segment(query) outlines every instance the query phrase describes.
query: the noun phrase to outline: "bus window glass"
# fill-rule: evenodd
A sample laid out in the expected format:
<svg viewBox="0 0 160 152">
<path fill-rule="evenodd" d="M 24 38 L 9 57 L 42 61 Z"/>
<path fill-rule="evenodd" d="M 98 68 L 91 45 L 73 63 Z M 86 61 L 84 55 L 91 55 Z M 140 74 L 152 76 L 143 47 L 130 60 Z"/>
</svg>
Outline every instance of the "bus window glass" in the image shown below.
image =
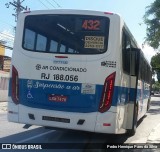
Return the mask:
<svg viewBox="0 0 160 152">
<path fill-rule="evenodd" d="M 130 66 L 131 70 L 130 68 L 130 74 L 134 76 L 136 75 L 136 51 L 131 51 L 131 52 L 130 56 L 131 54 L 130 58 L 130 62 L 131 68 Z"/>
<path fill-rule="evenodd" d="M 33 50 L 34 49 L 35 39 L 36 33 L 31 30 L 30 30 L 26 28 L 25 31 L 25 36 L 24 40 L 25 38 L 24 42 L 24 46 L 26 49 Z"/>
<path fill-rule="evenodd" d="M 109 18 L 101 16 L 78 15 L 54 15 L 48 14 L 46 15 L 32 15 L 28 16 L 25 18 L 24 29 L 30 31 L 32 31 L 32 34 L 25 32 L 24 31 L 23 42 L 22 47 L 26 50 L 40 52 L 52 53 L 75 54 L 101 54 L 107 51 L 108 45 L 109 26 L 110 22 Z M 27 47 L 26 44 L 27 38 L 28 40 L 30 36 L 30 39 L 32 47 Z M 71 48 L 77 51 L 68 50 L 68 48 Z M 34 44 L 36 44 L 36 48 L 34 50 Z M 33 38 L 33 32 L 36 37 L 34 36 Z"/>
<path fill-rule="evenodd" d="M 68 49 L 68 53 L 74 53 L 74 50 L 70 48 Z"/>
<path fill-rule="evenodd" d="M 50 46 L 50 50 L 48 51 L 53 52 L 57 52 L 57 48 L 58 44 L 56 41 L 52 40 L 51 41 Z"/>
<path fill-rule="evenodd" d="M 46 44 L 47 40 L 46 37 L 42 36 L 43 35 L 38 34 L 37 38 L 36 49 L 38 51 L 45 51 L 46 49 Z"/>
<path fill-rule="evenodd" d="M 130 72 L 130 51 L 131 47 L 129 38 L 125 32 L 123 32 L 122 43 L 122 53 L 123 67 L 124 72 L 129 74 Z"/>
<path fill-rule="evenodd" d="M 61 44 L 60 48 L 60 52 L 62 53 L 66 53 L 65 52 L 66 47 L 65 46 Z"/>
</svg>

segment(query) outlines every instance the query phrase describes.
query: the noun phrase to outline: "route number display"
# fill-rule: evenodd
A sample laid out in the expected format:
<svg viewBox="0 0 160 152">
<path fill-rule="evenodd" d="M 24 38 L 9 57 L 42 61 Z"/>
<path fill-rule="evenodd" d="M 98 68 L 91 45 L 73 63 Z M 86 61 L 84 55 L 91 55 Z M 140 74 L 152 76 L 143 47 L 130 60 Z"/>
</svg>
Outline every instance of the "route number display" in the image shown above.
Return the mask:
<svg viewBox="0 0 160 152">
<path fill-rule="evenodd" d="M 82 23 L 82 29 L 87 30 L 100 30 L 100 21 L 98 20 L 83 20 Z"/>
</svg>

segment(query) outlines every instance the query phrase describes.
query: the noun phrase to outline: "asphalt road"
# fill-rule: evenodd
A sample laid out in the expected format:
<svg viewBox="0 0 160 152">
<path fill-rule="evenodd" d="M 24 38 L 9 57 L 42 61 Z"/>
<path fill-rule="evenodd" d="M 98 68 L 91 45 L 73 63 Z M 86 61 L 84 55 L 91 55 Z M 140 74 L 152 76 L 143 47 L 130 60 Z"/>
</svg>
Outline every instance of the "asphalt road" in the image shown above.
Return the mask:
<svg viewBox="0 0 160 152">
<path fill-rule="evenodd" d="M 141 120 L 138 124 L 137 131 L 135 135 L 131 137 L 129 137 L 125 135 L 109 135 L 95 133 L 91 133 L 78 131 L 70 131 L 54 130 L 46 129 L 42 127 L 38 126 L 33 126 L 28 129 L 27 130 L 22 127 L 25 125 L 8 122 L 7 120 L 7 116 L 6 112 L 5 103 L 0 103 L 0 107 L 3 107 L 3 110 L 0 110 L 0 143 L 12 143 L 16 144 L 21 143 L 25 144 L 26 143 L 30 143 L 34 144 L 41 143 L 50 143 L 50 146 L 54 146 L 54 144 L 58 144 L 61 149 L 47 150 L 48 151 L 61 151 L 59 152 L 68 151 L 93 151 L 93 149 L 91 150 L 88 148 L 92 148 L 97 144 L 99 148 L 100 147 L 104 148 L 105 150 L 100 150 L 100 149 L 97 151 L 106 151 L 106 147 L 109 144 L 114 144 L 119 143 L 117 144 L 136 143 L 146 143 L 148 142 L 148 138 L 150 134 L 154 128 L 160 121 L 160 96 L 153 96 L 150 109 L 147 113 L 145 117 L 141 119 Z M 65 145 L 61 144 L 64 143 L 70 143 L 70 145 L 71 149 L 66 150 Z M 77 146 L 80 146 L 81 149 L 76 149 Z M 78 143 L 83 143 L 80 145 L 78 145 Z M 5 150 L 0 150 L 0 152 L 3 151 Z M 112 149 L 109 151 L 112 151 L 114 151 Z M 43 151 L 47 151 L 45 150 L 40 150 Z M 107 152 L 110 150 L 108 150 L 107 148 Z M 13 150 L 11 151 L 15 151 L 17 150 Z M 136 152 L 138 151 L 137 149 Z"/>
</svg>

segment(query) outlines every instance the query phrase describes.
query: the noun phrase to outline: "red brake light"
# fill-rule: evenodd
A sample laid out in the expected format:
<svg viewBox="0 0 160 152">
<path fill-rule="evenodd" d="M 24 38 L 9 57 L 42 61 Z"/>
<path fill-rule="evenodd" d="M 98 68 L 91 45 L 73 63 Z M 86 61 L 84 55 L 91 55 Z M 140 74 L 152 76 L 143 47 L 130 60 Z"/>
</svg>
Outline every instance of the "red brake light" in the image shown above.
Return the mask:
<svg viewBox="0 0 160 152">
<path fill-rule="evenodd" d="M 104 12 L 104 14 L 114 15 L 113 14 L 112 12 Z"/>
<path fill-rule="evenodd" d="M 111 124 L 109 123 L 103 123 L 103 126 L 111 126 Z"/>
<path fill-rule="evenodd" d="M 18 72 L 14 66 L 12 66 L 12 99 L 15 104 L 18 104 L 19 102 L 19 81 L 18 78 L 19 80 L 18 76 Z"/>
<path fill-rule="evenodd" d="M 68 58 L 68 56 L 55 56 L 55 58 Z"/>
<path fill-rule="evenodd" d="M 99 109 L 99 112 L 103 113 L 104 112 L 108 110 L 109 110 L 109 109 L 111 105 L 113 93 L 115 80 L 116 72 L 113 73 L 107 77 L 104 84 L 103 91 L 101 98 Z"/>
</svg>

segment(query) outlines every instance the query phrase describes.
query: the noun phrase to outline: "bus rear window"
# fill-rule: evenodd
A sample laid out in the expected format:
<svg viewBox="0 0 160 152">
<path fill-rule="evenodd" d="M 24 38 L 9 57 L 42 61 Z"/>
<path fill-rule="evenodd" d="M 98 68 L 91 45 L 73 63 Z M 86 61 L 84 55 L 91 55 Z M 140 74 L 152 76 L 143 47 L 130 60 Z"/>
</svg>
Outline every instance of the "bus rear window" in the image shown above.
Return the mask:
<svg viewBox="0 0 160 152">
<path fill-rule="evenodd" d="M 25 18 L 24 31 L 23 38 L 23 42 L 22 47 L 26 50 L 37 52 L 41 52 L 61 54 L 99 54 L 103 53 L 107 51 L 108 44 L 109 22 L 109 18 L 105 17 L 98 16 L 78 15 L 30 15 Z"/>
</svg>

